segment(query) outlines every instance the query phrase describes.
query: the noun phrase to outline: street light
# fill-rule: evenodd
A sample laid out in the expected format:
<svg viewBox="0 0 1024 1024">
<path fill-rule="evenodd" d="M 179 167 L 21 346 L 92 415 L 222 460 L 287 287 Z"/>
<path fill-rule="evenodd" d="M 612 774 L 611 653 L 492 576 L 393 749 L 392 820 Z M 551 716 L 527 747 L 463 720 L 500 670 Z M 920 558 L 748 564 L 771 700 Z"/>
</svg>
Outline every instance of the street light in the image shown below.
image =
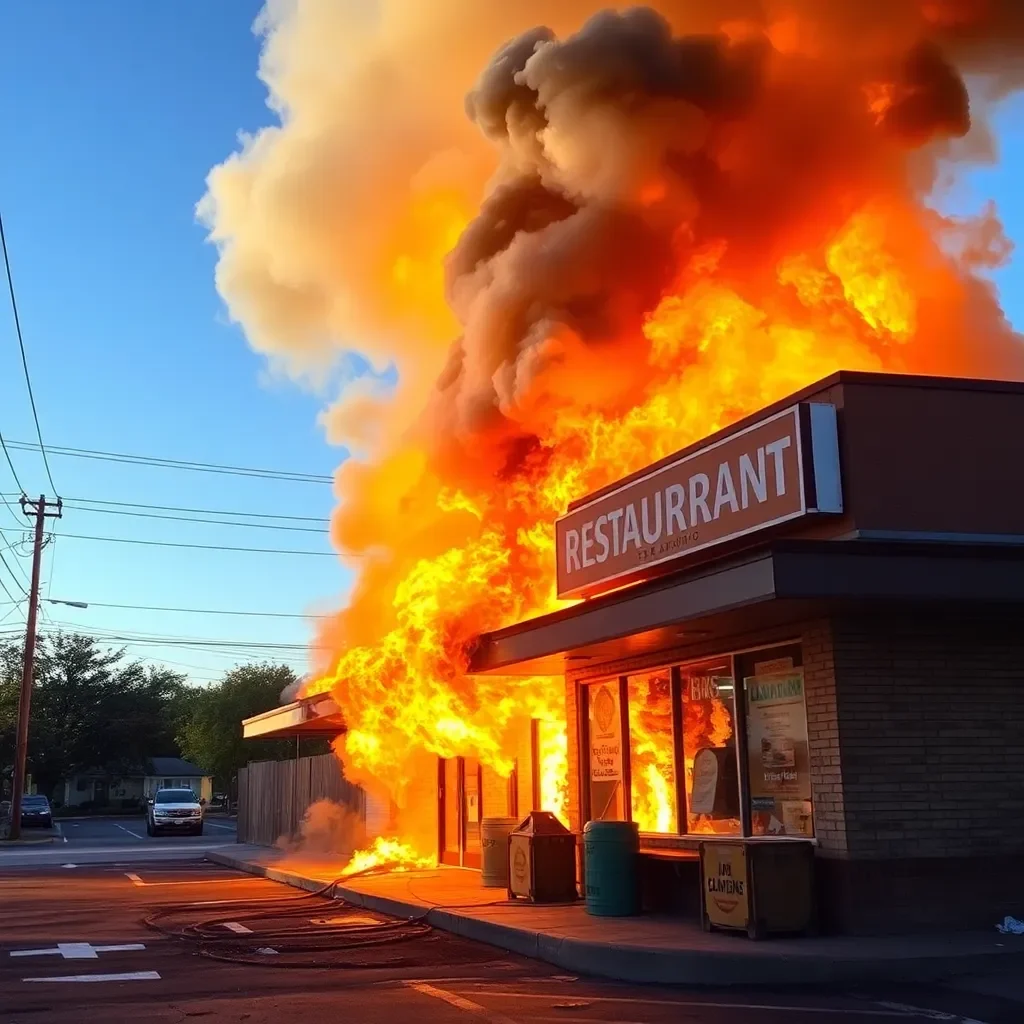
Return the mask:
<svg viewBox="0 0 1024 1024">
<path fill-rule="evenodd" d="M 47 598 L 46 601 L 51 604 L 58 605 L 64 605 L 80 609 L 86 609 L 90 606 L 85 602 L 64 600 Z"/>
</svg>

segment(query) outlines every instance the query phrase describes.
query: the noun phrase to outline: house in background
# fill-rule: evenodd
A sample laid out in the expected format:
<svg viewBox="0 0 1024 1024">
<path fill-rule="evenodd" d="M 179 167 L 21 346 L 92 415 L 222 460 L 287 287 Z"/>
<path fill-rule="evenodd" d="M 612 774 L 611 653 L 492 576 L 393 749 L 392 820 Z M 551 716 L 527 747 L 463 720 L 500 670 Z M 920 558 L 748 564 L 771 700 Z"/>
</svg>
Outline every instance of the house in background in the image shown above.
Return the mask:
<svg viewBox="0 0 1024 1024">
<path fill-rule="evenodd" d="M 65 780 L 62 794 L 54 794 L 67 807 L 111 807 L 119 809 L 133 809 L 141 806 L 161 788 L 188 788 L 208 803 L 212 800 L 213 778 L 195 765 L 181 758 L 173 757 L 150 758 L 138 771 L 116 776 L 100 771 L 78 773 Z"/>
</svg>

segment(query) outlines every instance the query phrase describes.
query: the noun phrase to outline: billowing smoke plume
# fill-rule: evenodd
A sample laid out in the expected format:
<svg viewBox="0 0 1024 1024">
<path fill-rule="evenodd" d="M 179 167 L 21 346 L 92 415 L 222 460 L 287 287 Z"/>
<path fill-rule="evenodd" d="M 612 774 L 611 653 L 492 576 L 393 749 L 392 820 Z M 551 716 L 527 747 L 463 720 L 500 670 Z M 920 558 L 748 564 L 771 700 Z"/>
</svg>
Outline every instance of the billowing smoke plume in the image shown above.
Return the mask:
<svg viewBox="0 0 1024 1024">
<path fill-rule="evenodd" d="M 924 203 L 946 167 L 995 155 L 985 115 L 1024 75 L 1024 6 L 1013 0 L 735 0 L 600 11 L 588 3 L 380 0 L 372 15 L 334 0 L 271 2 L 260 24 L 266 40 L 261 71 L 281 120 L 212 172 L 202 210 L 221 253 L 217 286 L 253 344 L 297 375 L 320 373 L 349 348 L 363 351 L 377 369 L 396 366 L 400 384 L 393 395 L 375 381 L 350 383 L 323 419 L 330 438 L 357 453 L 338 470 L 334 541 L 360 573 L 348 606 L 322 637 L 338 651 L 317 685 L 333 688 L 350 726 L 345 762 L 398 785 L 409 780 L 408 751 L 475 752 L 498 768 L 508 765 L 502 731 L 520 715 L 558 713 L 558 685 L 465 679 L 465 643 L 475 632 L 553 607 L 551 521 L 567 502 L 839 367 L 1024 377 L 1024 351 L 981 273 L 1007 259 L 1010 249 L 992 209 L 969 221 L 943 217 Z"/>
</svg>

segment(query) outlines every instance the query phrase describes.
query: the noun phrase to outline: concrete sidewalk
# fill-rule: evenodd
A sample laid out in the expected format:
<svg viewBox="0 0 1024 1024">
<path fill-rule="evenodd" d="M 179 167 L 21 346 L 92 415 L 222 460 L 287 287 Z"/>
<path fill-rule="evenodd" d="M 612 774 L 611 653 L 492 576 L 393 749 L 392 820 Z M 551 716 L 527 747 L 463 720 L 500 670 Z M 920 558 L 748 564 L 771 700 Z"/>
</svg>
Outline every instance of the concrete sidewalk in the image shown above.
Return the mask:
<svg viewBox="0 0 1024 1024">
<path fill-rule="evenodd" d="M 703 932 L 696 922 L 664 917 L 598 918 L 588 915 L 582 905 L 548 906 L 508 902 L 503 889 L 483 889 L 478 872 L 441 866 L 434 869 L 361 876 L 339 884 L 337 895 L 355 904 L 399 917 L 422 917 L 437 928 L 555 965 L 567 971 L 641 983 L 704 985 L 813 985 L 865 980 L 920 981 L 969 974 L 1014 964 L 1024 966 L 1024 938 L 987 933 L 881 938 L 823 937 L 751 941 L 744 936 Z M 313 891 L 339 878 L 344 866 L 342 859 L 299 857 L 263 847 L 238 845 L 207 852 L 211 861 Z"/>
</svg>

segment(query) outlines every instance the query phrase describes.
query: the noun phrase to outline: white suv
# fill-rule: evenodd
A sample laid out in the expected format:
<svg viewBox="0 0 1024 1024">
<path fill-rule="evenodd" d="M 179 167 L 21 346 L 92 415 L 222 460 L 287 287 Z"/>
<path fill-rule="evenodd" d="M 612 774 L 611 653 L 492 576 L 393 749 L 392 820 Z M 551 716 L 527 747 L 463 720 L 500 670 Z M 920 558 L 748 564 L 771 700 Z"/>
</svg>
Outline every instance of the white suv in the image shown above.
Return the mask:
<svg viewBox="0 0 1024 1024">
<path fill-rule="evenodd" d="M 160 789 L 149 802 L 147 813 L 147 835 L 154 836 L 164 831 L 173 832 L 184 832 L 196 835 L 203 835 L 203 808 L 192 789 Z"/>
</svg>

